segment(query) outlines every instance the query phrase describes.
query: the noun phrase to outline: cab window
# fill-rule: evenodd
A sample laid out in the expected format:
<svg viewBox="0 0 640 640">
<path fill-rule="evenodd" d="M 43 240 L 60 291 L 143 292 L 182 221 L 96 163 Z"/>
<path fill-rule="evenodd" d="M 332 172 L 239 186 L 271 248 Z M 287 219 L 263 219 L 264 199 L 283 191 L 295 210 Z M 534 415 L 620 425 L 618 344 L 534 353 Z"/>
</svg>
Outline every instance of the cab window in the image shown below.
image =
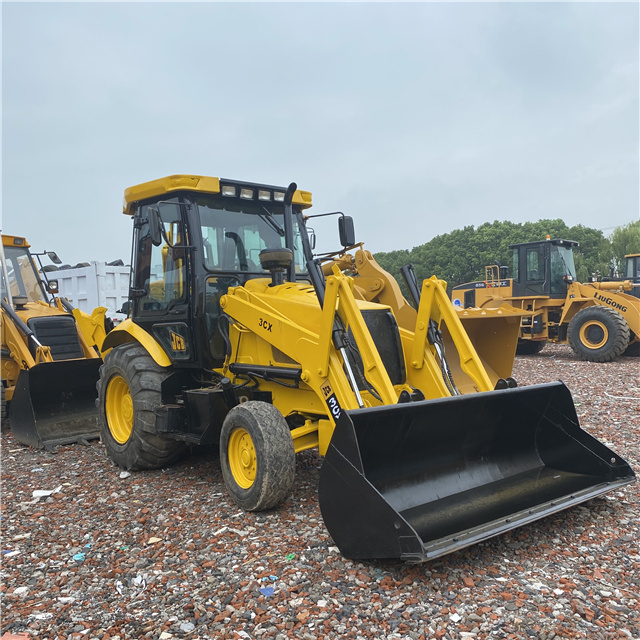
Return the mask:
<svg viewBox="0 0 640 640">
<path fill-rule="evenodd" d="M 200 197 L 197 201 L 203 245 L 203 259 L 205 268 L 209 271 L 242 272 L 259 275 L 266 275 L 260 265 L 259 253 L 265 249 L 276 249 L 285 247 L 284 218 L 282 207 L 273 207 L 270 211 L 258 202 L 251 201 L 241 202 L 220 197 Z M 299 228 L 294 220 L 294 260 L 297 273 L 306 271 Z"/>
<path fill-rule="evenodd" d="M 145 291 L 145 295 L 138 300 L 138 312 L 155 314 L 166 312 L 171 307 L 186 300 L 186 242 L 180 207 L 176 198 L 169 201 L 151 205 L 159 209 L 164 232 L 160 246 L 154 246 L 151 240 L 148 222 L 144 223 L 140 229 L 136 267 L 136 278 L 137 288 Z M 141 207 L 140 215 L 144 220 L 149 214 L 149 205 Z"/>
</svg>

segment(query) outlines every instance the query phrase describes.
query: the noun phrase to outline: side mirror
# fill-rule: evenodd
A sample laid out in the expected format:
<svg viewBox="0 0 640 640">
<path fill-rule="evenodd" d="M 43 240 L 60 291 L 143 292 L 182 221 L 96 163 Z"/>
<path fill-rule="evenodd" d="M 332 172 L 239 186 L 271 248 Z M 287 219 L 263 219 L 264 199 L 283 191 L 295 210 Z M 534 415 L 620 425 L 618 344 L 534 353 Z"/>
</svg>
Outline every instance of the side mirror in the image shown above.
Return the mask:
<svg viewBox="0 0 640 640">
<path fill-rule="evenodd" d="M 117 312 L 123 314 L 128 315 L 130 310 L 130 300 L 129 302 L 128 300 L 123 303 L 121 309 Z"/>
<path fill-rule="evenodd" d="M 49 280 L 49 281 L 46 288 L 47 288 L 48 293 L 52 294 L 56 294 L 59 293 L 59 285 L 58 280 Z"/>
<path fill-rule="evenodd" d="M 59 265 L 63 262 L 61 260 L 55 252 L 51 251 L 46 253 L 48 257 L 54 264 Z"/>
<path fill-rule="evenodd" d="M 338 222 L 340 243 L 344 248 L 356 244 L 353 219 L 349 216 L 341 216 Z"/>
<path fill-rule="evenodd" d="M 308 228 L 308 237 L 310 246 L 313 251 L 316 247 L 316 235 L 314 230 L 310 228 Z"/>
<path fill-rule="evenodd" d="M 162 230 L 162 221 L 160 216 L 159 207 L 148 206 L 148 212 L 149 232 L 153 246 L 159 246 L 162 241 L 161 228 Z"/>
</svg>

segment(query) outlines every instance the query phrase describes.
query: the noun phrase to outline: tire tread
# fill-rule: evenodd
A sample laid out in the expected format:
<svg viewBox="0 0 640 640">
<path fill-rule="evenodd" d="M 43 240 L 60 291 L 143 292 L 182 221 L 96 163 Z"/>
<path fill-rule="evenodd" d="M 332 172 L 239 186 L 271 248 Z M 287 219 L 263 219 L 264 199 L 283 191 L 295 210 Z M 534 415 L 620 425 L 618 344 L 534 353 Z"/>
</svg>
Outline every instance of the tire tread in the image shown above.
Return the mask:
<svg viewBox="0 0 640 640">
<path fill-rule="evenodd" d="M 156 417 L 154 410 L 159 405 L 162 381 L 168 374 L 166 370 L 155 363 L 146 350 L 137 343 L 129 343 L 115 348 L 107 355 L 100 369 L 100 378 L 97 384 L 98 394 L 99 419 L 101 427 L 101 437 L 110 458 L 121 468 L 135 471 L 161 468 L 170 464 L 180 456 L 184 449 L 184 443 L 147 431 L 154 429 Z M 105 398 L 107 382 L 115 374 L 121 375 L 128 382 L 134 405 L 134 422 L 131 438 L 121 446 L 111 435 L 106 416 Z"/>
<path fill-rule="evenodd" d="M 594 305 L 580 310 L 570 321 L 567 334 L 569 344 L 577 357 L 582 360 L 600 363 L 611 362 L 621 356 L 629 344 L 629 328 L 625 320 L 618 311 L 604 306 Z M 605 324 L 610 335 L 609 341 L 602 347 L 595 351 L 584 347 L 580 340 L 579 332 L 582 325 L 592 318 Z"/>
</svg>

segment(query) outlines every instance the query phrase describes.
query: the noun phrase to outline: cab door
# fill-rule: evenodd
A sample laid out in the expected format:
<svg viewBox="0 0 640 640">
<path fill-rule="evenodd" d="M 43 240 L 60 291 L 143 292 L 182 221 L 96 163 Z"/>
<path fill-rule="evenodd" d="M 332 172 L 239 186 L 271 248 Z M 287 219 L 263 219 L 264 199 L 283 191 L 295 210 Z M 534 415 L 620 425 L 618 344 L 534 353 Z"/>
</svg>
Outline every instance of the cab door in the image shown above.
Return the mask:
<svg viewBox="0 0 640 640">
<path fill-rule="evenodd" d="M 192 362 L 195 354 L 190 319 L 190 255 L 184 216 L 185 207 L 177 197 L 157 203 L 141 206 L 134 219 L 135 230 L 132 275 L 132 285 L 130 294 L 135 322 L 152 334 L 175 364 Z M 150 217 L 158 214 L 161 222 L 161 236 L 159 244 L 153 244 Z"/>
</svg>

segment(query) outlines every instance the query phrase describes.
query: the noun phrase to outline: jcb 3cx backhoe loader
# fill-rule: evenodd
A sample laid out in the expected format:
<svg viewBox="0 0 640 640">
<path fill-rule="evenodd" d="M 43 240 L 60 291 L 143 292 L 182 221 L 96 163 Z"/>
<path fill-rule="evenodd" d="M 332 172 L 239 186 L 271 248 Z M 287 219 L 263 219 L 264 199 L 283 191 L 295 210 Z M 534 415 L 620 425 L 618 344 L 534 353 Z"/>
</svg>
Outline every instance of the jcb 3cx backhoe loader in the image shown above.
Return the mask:
<svg viewBox="0 0 640 640">
<path fill-rule="evenodd" d="M 640 299 L 631 292 L 640 289 L 640 284 L 634 284 L 631 280 L 583 283 L 577 282 L 572 249 L 579 244 L 574 241 L 548 239 L 544 241 L 510 245 L 513 255 L 513 278 L 506 277 L 507 268 L 496 265 L 487 266 L 485 281 L 462 284 L 453 288 L 452 302 L 459 307 L 488 309 L 512 306 L 528 312 L 521 325 L 519 353 L 537 353 L 548 342 L 569 344 L 578 358 L 595 362 L 609 362 L 623 355 L 637 355 L 640 341 Z"/>
<path fill-rule="evenodd" d="M 104 317 L 106 309 L 98 308 L 89 316 L 72 307 L 66 300 L 59 297 L 50 299 L 51 295 L 57 293 L 57 281 L 47 281 L 45 273 L 37 268 L 34 257 L 25 238 L 3 234 L 0 254 L 1 308 L 1 334 L 2 410 L 3 426 L 10 424 L 14 437 L 21 443 L 38 448 L 54 449 L 55 445 L 71 443 L 98 437 L 97 411 L 95 406 L 97 381 L 102 360 L 98 348 L 105 336 Z"/>
<path fill-rule="evenodd" d="M 319 503 L 327 528 L 343 555 L 354 558 L 398 558 L 413 563 L 440 556 L 622 486 L 636 477 L 624 460 L 580 428 L 569 390 L 560 382 L 519 389 L 511 379 L 492 383 L 447 296 L 444 283 L 433 277 L 423 283 L 413 330 L 401 328 L 390 306 L 356 298 L 353 279 L 343 274 L 337 264 L 325 278 L 306 225 L 312 195 L 291 184 L 286 188 L 198 176 L 176 175 L 126 189 L 123 211 L 134 218 L 131 315 L 106 336 L 98 390 L 102 438 L 113 461 L 123 468 L 138 470 L 164 466 L 178 457 L 186 444 L 218 444 L 223 478 L 233 501 L 246 510 L 270 509 L 285 501 L 293 488 L 296 452 L 315 447 L 325 456 L 320 474 Z M 442 330 L 445 325 L 465 380 L 461 385 L 443 350 Z M 339 215 L 340 239 L 344 249 L 355 246 L 352 219 Z"/>
</svg>

